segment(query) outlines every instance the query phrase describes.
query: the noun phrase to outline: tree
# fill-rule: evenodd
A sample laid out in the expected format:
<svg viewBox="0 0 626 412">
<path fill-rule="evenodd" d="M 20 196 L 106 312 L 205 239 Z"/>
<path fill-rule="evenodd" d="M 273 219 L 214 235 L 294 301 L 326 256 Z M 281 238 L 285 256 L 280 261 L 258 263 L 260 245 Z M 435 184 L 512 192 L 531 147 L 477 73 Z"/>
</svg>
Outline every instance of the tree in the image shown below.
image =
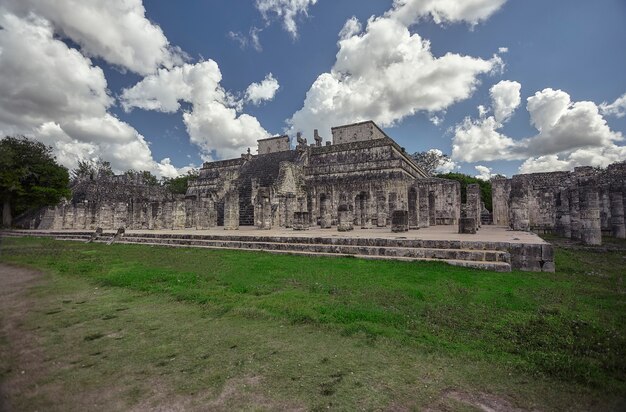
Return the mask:
<svg viewBox="0 0 626 412">
<path fill-rule="evenodd" d="M 151 186 L 155 186 L 159 184 L 158 178 L 149 171 L 137 171 L 130 169 L 123 174 L 127 176 L 133 178 L 139 177 L 143 184 Z"/>
<path fill-rule="evenodd" d="M 69 182 L 69 174 L 66 168 L 57 164 L 51 148 L 39 142 L 23 137 L 5 137 L 0 142 L 0 194 L 3 210 L 2 226 L 11 227 L 13 213 L 19 214 L 31 209 L 39 208 L 57 203 L 64 197 L 70 197 Z"/>
<path fill-rule="evenodd" d="M 414 161 L 425 170 L 428 174 L 432 175 L 438 168 L 450 162 L 449 156 L 443 153 L 437 149 L 433 149 L 423 152 L 417 152 L 412 154 L 411 156 Z"/>
<path fill-rule="evenodd" d="M 465 174 L 459 173 L 446 173 L 444 174 L 438 174 L 436 177 L 459 181 L 461 185 L 461 199 L 464 204 L 466 201 L 466 188 L 468 184 L 477 183 L 479 184 L 481 193 L 481 199 L 484 203 L 486 208 L 490 211 L 492 211 L 492 189 L 490 181 L 482 180 Z"/>
<path fill-rule="evenodd" d="M 195 180 L 198 176 L 198 170 L 189 170 L 186 175 L 182 175 L 174 178 L 164 178 L 163 184 L 171 193 L 178 194 L 185 194 L 187 190 L 190 181 Z"/>
<path fill-rule="evenodd" d="M 110 162 L 105 161 L 101 158 L 94 160 L 79 160 L 77 167 L 71 171 L 72 182 L 81 179 L 86 179 L 93 180 L 99 177 L 106 176 L 113 176 L 114 174 Z"/>
</svg>

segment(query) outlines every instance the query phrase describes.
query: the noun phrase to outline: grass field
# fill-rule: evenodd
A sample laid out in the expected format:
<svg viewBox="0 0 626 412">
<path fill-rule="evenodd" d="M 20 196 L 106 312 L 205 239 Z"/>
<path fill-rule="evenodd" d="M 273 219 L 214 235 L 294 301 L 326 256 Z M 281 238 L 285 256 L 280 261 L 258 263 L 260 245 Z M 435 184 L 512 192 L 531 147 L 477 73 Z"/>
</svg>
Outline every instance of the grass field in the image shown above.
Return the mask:
<svg viewBox="0 0 626 412">
<path fill-rule="evenodd" d="M 35 238 L 3 239 L 0 261 L 40 269 L 49 274 L 28 294 L 33 304 L 23 321 L 24 330 L 33 335 L 47 367 L 29 384 L 38 387 L 14 398 L 20 409 L 42 409 L 52 394 L 43 387 L 81 393 L 80 397 L 67 396 L 60 410 L 81 409 L 85 402 L 100 401 L 115 409 L 150 408 L 159 403 L 211 409 L 381 409 L 480 410 L 480 404 L 543 410 L 616 410 L 626 407 L 626 291 L 624 284 L 626 252 L 556 250 L 556 274 L 517 272 L 506 274 L 459 268 L 437 263 L 415 263 L 337 258 L 313 258 L 249 252 L 75 243 Z M 10 337 L 4 337 L 1 361 L 9 363 Z M 20 370 L 15 364 L 0 372 L 6 381 Z"/>
</svg>

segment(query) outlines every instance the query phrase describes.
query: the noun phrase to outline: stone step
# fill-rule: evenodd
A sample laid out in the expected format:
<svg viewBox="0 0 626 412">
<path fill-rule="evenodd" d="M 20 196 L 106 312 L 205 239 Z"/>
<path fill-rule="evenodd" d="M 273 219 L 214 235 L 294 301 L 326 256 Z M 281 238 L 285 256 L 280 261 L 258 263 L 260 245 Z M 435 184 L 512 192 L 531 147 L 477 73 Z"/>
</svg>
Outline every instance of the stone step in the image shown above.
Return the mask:
<svg viewBox="0 0 626 412">
<path fill-rule="evenodd" d="M 155 239 L 160 238 L 227 241 L 255 241 L 269 243 L 318 244 L 356 246 L 422 248 L 453 249 L 491 251 L 505 251 L 509 248 L 510 244 L 506 242 L 494 242 L 447 240 L 443 240 L 388 238 L 372 238 L 339 236 L 335 237 L 331 235 L 322 237 L 292 236 L 273 236 L 263 235 L 263 231 L 259 229 L 259 235 L 233 235 L 228 232 L 224 235 L 179 233 L 175 231 L 168 233 L 152 233 L 148 232 L 134 233 L 126 233 L 123 237 L 128 238 L 138 237 Z M 31 231 L 13 231 L 25 233 L 30 236 L 50 236 L 57 237 L 70 235 L 75 236 L 85 236 L 90 237 L 93 231 Z M 114 231 L 103 232 L 104 237 L 115 235 Z"/>
<path fill-rule="evenodd" d="M 416 261 L 441 262 L 456 266 L 500 272 L 511 272 L 511 267 L 510 263 L 504 262 L 494 262 L 451 259 L 442 259 L 418 257 L 368 255 L 337 253 L 321 252 L 288 250 L 254 249 L 244 249 L 249 251 L 306 256 L 319 257 L 347 257 L 374 260 L 394 260 L 412 262 Z M 190 247 L 189 245 L 185 245 L 172 243 L 160 243 L 153 242 L 149 243 L 140 243 L 147 246 L 176 247 Z M 243 250 L 240 248 L 224 247 L 200 245 L 192 246 L 193 247 L 218 250 Z M 126 244 L 139 244 L 139 243 L 122 239 L 115 243 Z"/>
<path fill-rule="evenodd" d="M 190 246 L 216 247 L 234 249 L 261 250 L 274 250 L 308 252 L 371 256 L 425 258 L 443 260 L 465 260 L 510 263 L 510 255 L 506 251 L 486 250 L 475 250 L 428 248 L 423 247 L 419 248 L 380 246 L 363 246 L 316 244 L 298 244 L 279 242 L 261 242 L 254 239 L 243 241 L 215 240 L 168 238 L 164 237 L 154 238 L 133 236 L 135 237 L 125 237 L 121 240 L 128 243 L 149 243 L 172 244 Z"/>
</svg>

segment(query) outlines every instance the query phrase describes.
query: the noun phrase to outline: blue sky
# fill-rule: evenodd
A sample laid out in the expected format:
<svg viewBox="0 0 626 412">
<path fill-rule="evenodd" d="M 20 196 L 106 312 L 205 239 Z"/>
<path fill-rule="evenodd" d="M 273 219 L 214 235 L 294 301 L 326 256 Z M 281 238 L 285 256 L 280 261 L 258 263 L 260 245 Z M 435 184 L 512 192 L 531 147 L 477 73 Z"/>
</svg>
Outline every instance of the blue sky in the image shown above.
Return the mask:
<svg viewBox="0 0 626 412">
<path fill-rule="evenodd" d="M 0 74 L 0 93 L 23 103 L 24 112 L 11 108 L 9 99 L 0 99 L 0 130 L 4 134 L 25 133 L 54 146 L 59 159 L 71 167 L 79 158 L 109 158 L 117 169 L 149 169 L 161 175 L 173 175 L 205 160 L 235 156 L 261 136 L 301 131 L 311 140 L 314 126 L 328 139 L 330 126 L 373 118 L 409 152 L 436 149 L 453 156 L 446 169 L 476 175 L 562 170 L 586 164 L 603 167 L 616 160 L 625 160 L 626 111 L 626 3 L 622 0 L 585 1 L 581 0 L 456 0 L 452 9 L 438 1 L 414 0 L 389 1 L 323 0 L 221 0 L 175 2 L 131 0 L 125 7 L 120 1 L 93 2 L 77 12 L 67 0 L 0 0 Z M 38 72 L 24 73 L 14 70 L 27 59 L 45 54 L 49 60 Z M 245 93 L 254 82 L 266 93 L 257 98 Z M 40 95 L 24 92 L 24 85 L 37 85 Z M 348 21 L 352 29 L 339 36 Z M 424 41 L 429 43 L 425 50 L 416 51 Z M 259 36 L 256 47 L 250 34 Z M 320 100 L 331 106 L 319 109 Z M 286 15 L 293 11 L 293 25 Z M 378 20 L 368 27 L 369 18 Z M 401 16 L 408 9 L 411 17 Z"/>
</svg>

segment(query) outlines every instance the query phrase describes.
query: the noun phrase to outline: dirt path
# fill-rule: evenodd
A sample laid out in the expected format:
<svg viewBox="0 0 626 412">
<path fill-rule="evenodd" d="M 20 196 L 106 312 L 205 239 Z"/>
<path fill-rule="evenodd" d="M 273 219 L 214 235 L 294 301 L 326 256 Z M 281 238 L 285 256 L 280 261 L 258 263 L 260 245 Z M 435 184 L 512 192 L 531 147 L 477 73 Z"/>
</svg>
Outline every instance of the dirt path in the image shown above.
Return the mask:
<svg viewBox="0 0 626 412">
<path fill-rule="evenodd" d="M 30 332 L 23 330 L 22 325 L 23 320 L 32 306 L 32 299 L 25 296 L 25 292 L 41 278 L 42 274 L 37 271 L 4 264 L 0 264 L 0 385 L 0 411 L 11 411 L 9 400 L 12 395 L 26 390 L 28 384 L 37 373 L 41 373 L 41 369 L 43 354 L 36 348 L 34 336 Z"/>
</svg>

